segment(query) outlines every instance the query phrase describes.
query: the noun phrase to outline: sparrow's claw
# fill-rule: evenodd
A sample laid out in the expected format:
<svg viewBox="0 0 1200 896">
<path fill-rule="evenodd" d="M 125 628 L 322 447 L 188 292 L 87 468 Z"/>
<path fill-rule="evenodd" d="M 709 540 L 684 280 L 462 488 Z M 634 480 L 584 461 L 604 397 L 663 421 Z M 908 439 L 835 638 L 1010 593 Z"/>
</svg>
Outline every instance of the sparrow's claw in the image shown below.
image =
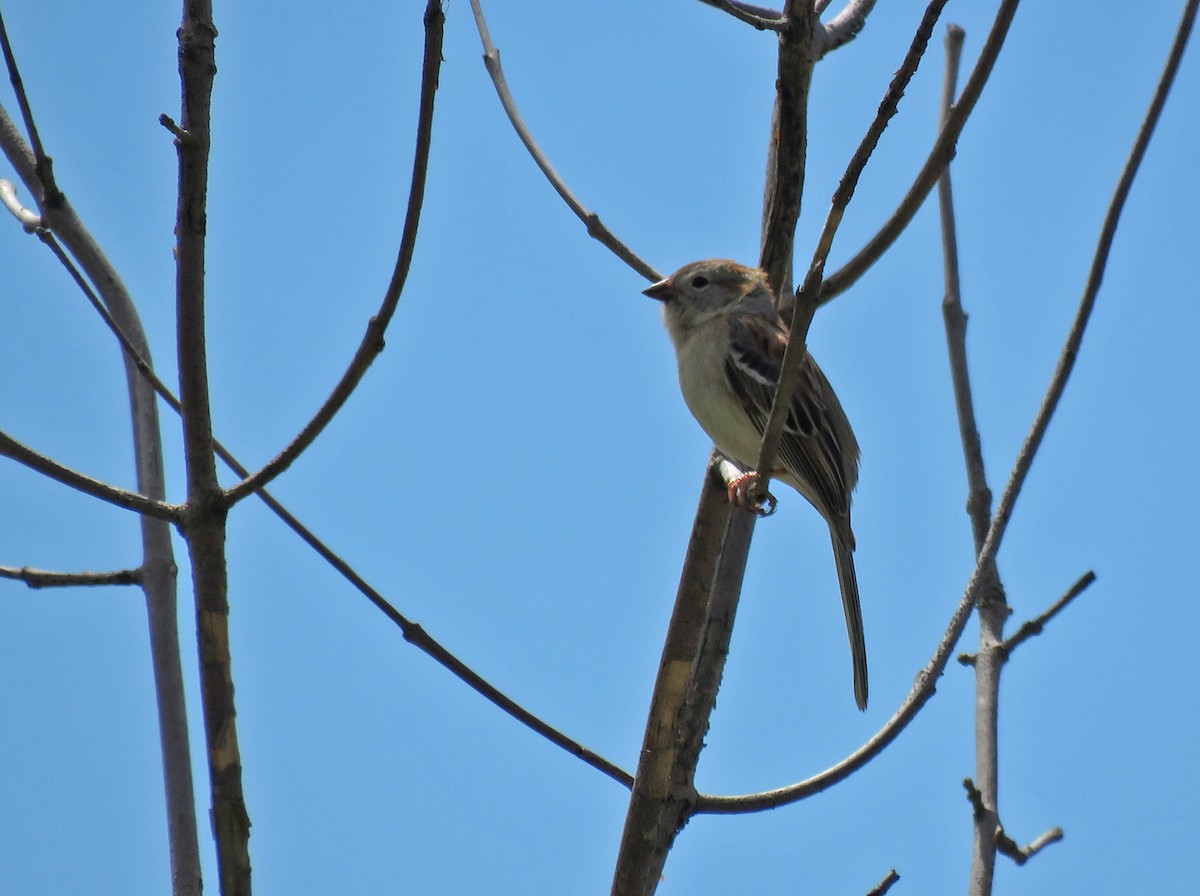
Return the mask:
<svg viewBox="0 0 1200 896">
<path fill-rule="evenodd" d="M 757 472 L 752 471 L 743 474 L 728 483 L 727 490 L 727 495 L 729 502 L 741 508 L 755 513 L 762 518 L 772 515 L 776 511 L 777 500 L 769 491 L 759 490 L 759 476 Z"/>
</svg>

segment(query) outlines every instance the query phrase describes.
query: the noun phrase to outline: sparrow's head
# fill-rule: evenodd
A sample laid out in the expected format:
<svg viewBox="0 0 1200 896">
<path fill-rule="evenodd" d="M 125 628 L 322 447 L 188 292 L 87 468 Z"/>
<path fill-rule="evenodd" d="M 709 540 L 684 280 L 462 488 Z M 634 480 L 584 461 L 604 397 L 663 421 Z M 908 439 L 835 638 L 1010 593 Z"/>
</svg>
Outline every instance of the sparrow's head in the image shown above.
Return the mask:
<svg viewBox="0 0 1200 896">
<path fill-rule="evenodd" d="M 671 335 L 677 344 L 687 332 L 712 318 L 735 308 L 758 313 L 774 313 L 773 295 L 764 272 L 726 259 L 710 259 L 685 265 L 670 276 L 644 290 L 644 294 L 664 303 L 664 320 Z"/>
</svg>

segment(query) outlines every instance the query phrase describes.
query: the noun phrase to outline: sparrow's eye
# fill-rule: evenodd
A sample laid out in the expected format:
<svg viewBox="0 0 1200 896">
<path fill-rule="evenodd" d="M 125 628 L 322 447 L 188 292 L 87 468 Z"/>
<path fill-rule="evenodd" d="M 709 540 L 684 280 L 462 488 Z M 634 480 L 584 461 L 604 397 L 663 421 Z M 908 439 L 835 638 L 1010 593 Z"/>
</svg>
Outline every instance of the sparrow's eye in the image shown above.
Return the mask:
<svg viewBox="0 0 1200 896">
<path fill-rule="evenodd" d="M 692 278 L 690 282 L 690 287 L 697 289 L 702 289 L 707 286 L 710 282 L 708 278 L 702 275 L 697 275 Z"/>
</svg>

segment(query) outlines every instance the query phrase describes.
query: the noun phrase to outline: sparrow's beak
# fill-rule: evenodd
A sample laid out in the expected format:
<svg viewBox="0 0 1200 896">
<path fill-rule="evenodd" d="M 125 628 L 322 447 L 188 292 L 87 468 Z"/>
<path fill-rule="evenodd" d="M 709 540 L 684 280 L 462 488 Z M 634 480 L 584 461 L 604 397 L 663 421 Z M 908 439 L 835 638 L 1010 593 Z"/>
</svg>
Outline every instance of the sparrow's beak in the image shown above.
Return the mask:
<svg viewBox="0 0 1200 896">
<path fill-rule="evenodd" d="M 669 280 L 661 280 L 644 290 L 643 294 L 660 301 L 667 301 L 673 290 L 672 285 Z"/>
</svg>

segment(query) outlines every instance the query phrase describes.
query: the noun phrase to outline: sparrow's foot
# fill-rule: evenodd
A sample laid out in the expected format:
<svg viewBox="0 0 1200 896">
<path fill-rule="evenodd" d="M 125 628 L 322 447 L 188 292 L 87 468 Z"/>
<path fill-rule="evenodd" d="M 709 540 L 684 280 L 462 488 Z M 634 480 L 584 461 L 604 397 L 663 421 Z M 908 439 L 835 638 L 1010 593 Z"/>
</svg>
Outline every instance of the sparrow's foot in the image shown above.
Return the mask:
<svg viewBox="0 0 1200 896">
<path fill-rule="evenodd" d="M 743 474 L 729 482 L 727 486 L 727 494 L 729 502 L 741 508 L 755 513 L 760 517 L 766 517 L 771 515 L 776 511 L 777 500 L 770 492 L 760 488 L 759 482 L 760 478 L 757 472 L 752 471 Z"/>
</svg>

